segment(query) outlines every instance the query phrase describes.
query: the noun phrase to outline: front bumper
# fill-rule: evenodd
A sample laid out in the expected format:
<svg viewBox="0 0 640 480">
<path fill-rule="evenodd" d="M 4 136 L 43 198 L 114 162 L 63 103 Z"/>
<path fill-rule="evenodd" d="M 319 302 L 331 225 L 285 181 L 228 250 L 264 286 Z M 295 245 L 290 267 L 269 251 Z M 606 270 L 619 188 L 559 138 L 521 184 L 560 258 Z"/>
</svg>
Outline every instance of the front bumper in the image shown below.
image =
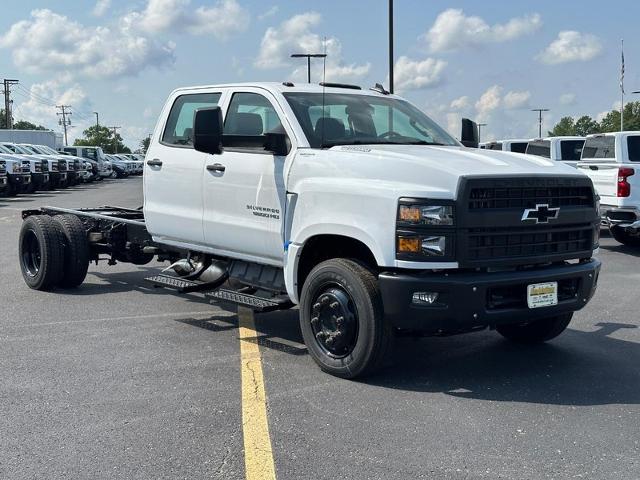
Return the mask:
<svg viewBox="0 0 640 480">
<path fill-rule="evenodd" d="M 50 172 L 49 175 L 50 175 L 51 183 L 55 186 L 57 186 L 66 185 L 67 181 L 67 173 L 65 172 Z"/>
<path fill-rule="evenodd" d="M 521 323 L 578 310 L 585 306 L 595 292 L 601 264 L 596 258 L 577 264 L 568 264 L 521 271 L 497 272 L 430 272 L 410 273 L 406 271 L 384 272 L 378 276 L 386 316 L 395 328 L 418 331 L 429 334 L 452 334 L 512 323 Z M 528 308 L 526 298 L 527 285 L 545 282 L 558 282 L 558 305 L 533 309 Z M 433 305 L 425 306 L 411 303 L 414 292 L 439 292 L 438 300 Z"/>
<path fill-rule="evenodd" d="M 31 175 L 33 184 L 35 189 L 40 189 L 45 188 L 49 185 L 50 179 L 50 177 L 48 173 L 32 173 Z"/>
<path fill-rule="evenodd" d="M 27 191 L 28 187 L 31 183 L 32 179 L 31 174 L 18 173 L 14 174 L 8 174 L 8 181 L 10 185 L 12 185 L 15 191 L 22 193 Z"/>
<path fill-rule="evenodd" d="M 9 186 L 8 179 L 6 175 L 2 175 L 1 177 L 0 175 L 0 193 L 3 193 L 8 190 Z"/>
</svg>

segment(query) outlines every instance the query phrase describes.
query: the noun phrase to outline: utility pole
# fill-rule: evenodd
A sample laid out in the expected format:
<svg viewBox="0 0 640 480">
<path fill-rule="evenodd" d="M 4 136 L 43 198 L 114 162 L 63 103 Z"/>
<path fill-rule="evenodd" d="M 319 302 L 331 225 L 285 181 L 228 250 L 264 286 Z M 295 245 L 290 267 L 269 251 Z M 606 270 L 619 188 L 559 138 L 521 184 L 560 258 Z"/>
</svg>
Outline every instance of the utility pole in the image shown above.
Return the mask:
<svg viewBox="0 0 640 480">
<path fill-rule="evenodd" d="M 59 112 L 57 112 L 57 115 L 63 117 L 59 121 L 59 125 L 63 125 L 65 144 L 65 146 L 68 146 L 68 140 L 67 129 L 71 124 L 71 120 L 66 117 L 70 116 L 73 113 L 68 110 L 72 107 L 68 105 L 60 105 L 55 108 L 62 110 Z"/>
<path fill-rule="evenodd" d="M 5 103 L 5 129 L 12 129 L 12 116 L 11 112 L 12 102 L 10 99 L 10 87 L 19 83 L 19 81 L 14 79 L 4 79 L 3 83 L 4 87 L 4 91 L 3 91 Z"/>
<path fill-rule="evenodd" d="M 112 127 L 106 127 L 113 131 L 114 141 L 114 153 L 116 154 L 118 153 L 117 148 L 118 143 L 117 140 L 117 130 L 123 128 L 119 126 L 114 126 Z"/>
<path fill-rule="evenodd" d="M 97 112 L 93 112 L 93 113 L 96 117 L 96 126 L 98 130 L 99 127 L 99 113 Z"/>
<path fill-rule="evenodd" d="M 307 58 L 308 76 L 308 83 L 311 83 L 311 58 L 326 58 L 327 55 L 325 53 L 319 54 L 298 53 L 294 54 L 291 54 L 291 58 Z"/>
<path fill-rule="evenodd" d="M 393 5 L 393 0 L 389 0 L 388 6 L 389 10 L 388 18 L 389 24 L 388 32 L 389 36 L 388 40 L 389 42 L 389 53 L 388 51 L 389 59 L 389 93 L 394 94 L 394 35 L 393 26 L 394 28 L 393 13 L 394 8 Z"/>
<path fill-rule="evenodd" d="M 539 133 L 538 138 L 542 138 L 542 113 L 545 112 L 549 111 L 549 109 L 544 108 L 540 108 L 538 109 L 532 109 L 531 111 L 540 113 L 539 114 L 539 120 L 538 118 L 539 127 Z"/>
<path fill-rule="evenodd" d="M 480 143 L 481 139 L 481 129 L 483 126 L 487 126 L 487 123 L 479 123 L 477 124 L 478 130 L 478 143 Z"/>
</svg>

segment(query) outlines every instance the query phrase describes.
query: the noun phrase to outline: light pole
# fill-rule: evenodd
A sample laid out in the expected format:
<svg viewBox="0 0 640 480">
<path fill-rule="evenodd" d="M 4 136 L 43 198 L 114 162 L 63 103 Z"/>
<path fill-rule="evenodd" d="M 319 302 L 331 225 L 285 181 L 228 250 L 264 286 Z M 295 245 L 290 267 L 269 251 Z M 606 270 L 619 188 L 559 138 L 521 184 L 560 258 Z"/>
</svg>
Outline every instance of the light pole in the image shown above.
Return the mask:
<svg viewBox="0 0 640 480">
<path fill-rule="evenodd" d="M 99 113 L 97 112 L 93 112 L 93 113 L 96 117 L 96 126 L 98 129 L 99 125 Z"/>
<path fill-rule="evenodd" d="M 538 109 L 532 109 L 531 111 L 540 113 L 539 114 L 539 118 L 538 120 L 539 126 L 539 133 L 538 138 L 542 138 L 542 113 L 550 111 L 549 109 L 544 108 L 540 108 Z"/>
<path fill-rule="evenodd" d="M 308 76 L 308 83 L 311 83 L 311 58 L 326 58 L 327 54 L 322 53 L 310 54 L 297 53 L 295 54 L 291 54 L 291 58 L 307 58 Z"/>
<path fill-rule="evenodd" d="M 477 124 L 478 130 L 478 143 L 482 142 L 481 141 L 481 127 L 486 126 L 488 125 L 485 123 L 479 123 Z"/>
<path fill-rule="evenodd" d="M 389 37 L 388 39 L 389 49 L 388 53 L 389 57 L 389 93 L 394 94 L 394 38 L 393 25 L 394 27 L 393 14 L 393 0 L 389 0 L 388 9 L 389 10 L 388 17 L 389 26 L 388 27 L 388 33 Z"/>
</svg>

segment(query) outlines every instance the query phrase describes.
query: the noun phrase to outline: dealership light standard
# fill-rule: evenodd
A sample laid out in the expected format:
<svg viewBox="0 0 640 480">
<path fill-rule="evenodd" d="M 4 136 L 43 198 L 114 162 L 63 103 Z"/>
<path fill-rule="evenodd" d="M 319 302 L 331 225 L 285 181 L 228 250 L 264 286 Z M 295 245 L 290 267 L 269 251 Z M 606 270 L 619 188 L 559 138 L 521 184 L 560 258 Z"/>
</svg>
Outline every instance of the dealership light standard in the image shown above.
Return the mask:
<svg viewBox="0 0 640 480">
<path fill-rule="evenodd" d="M 539 125 L 539 133 L 538 138 L 542 138 L 542 112 L 547 112 L 551 110 L 544 108 L 540 108 L 538 109 L 532 109 L 531 111 L 537 112 L 539 113 L 539 117 L 538 121 Z"/>
<path fill-rule="evenodd" d="M 308 83 L 311 83 L 311 58 L 326 58 L 327 54 L 323 53 L 309 54 L 297 53 L 291 55 L 291 58 L 307 58 L 308 74 Z"/>
</svg>

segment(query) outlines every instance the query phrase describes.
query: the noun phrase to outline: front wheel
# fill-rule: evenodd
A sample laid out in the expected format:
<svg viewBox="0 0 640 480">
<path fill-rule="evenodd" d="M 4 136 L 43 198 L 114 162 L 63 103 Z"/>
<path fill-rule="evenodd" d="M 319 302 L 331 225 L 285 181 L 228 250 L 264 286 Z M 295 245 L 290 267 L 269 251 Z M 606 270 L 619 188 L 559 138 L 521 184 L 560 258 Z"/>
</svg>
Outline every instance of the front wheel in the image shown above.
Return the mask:
<svg viewBox="0 0 640 480">
<path fill-rule="evenodd" d="M 302 289 L 300 311 L 300 323 L 303 337 L 311 356 L 323 371 L 342 378 L 353 378 L 371 373 L 380 367 L 390 348 L 393 335 L 390 325 L 385 321 L 382 301 L 376 277 L 372 271 L 355 261 L 347 259 L 331 259 L 316 266 L 309 274 Z"/>
<path fill-rule="evenodd" d="M 497 332 L 507 339 L 519 343 L 532 344 L 546 342 L 560 335 L 568 326 L 572 318 L 573 314 L 569 313 L 541 319 L 522 325 L 504 325 L 496 327 Z"/>
<path fill-rule="evenodd" d="M 617 226 L 612 226 L 614 227 L 610 227 L 610 231 L 615 240 L 624 245 L 632 247 L 640 247 L 640 236 L 633 236 L 629 234 L 621 227 Z"/>
</svg>

